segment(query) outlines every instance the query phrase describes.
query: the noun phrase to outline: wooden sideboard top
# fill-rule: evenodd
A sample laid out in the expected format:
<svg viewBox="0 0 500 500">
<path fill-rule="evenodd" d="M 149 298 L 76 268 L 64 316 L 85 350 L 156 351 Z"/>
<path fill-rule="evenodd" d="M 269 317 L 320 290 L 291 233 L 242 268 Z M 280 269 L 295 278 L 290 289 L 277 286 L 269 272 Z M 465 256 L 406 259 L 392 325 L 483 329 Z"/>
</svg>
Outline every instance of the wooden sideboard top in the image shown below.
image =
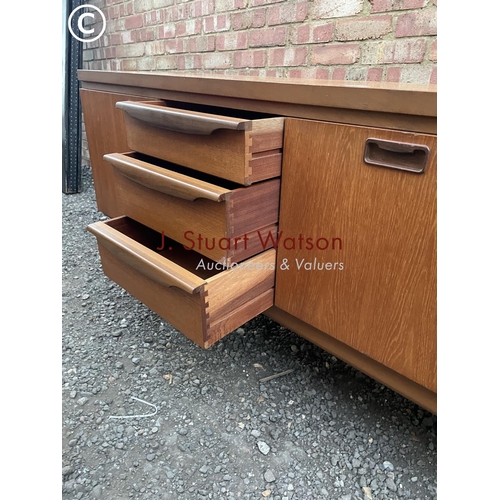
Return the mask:
<svg viewBox="0 0 500 500">
<path fill-rule="evenodd" d="M 226 75 L 188 72 L 125 72 L 78 70 L 78 76 L 83 88 L 167 99 L 176 99 L 205 104 L 208 96 L 215 105 L 247 109 L 281 115 L 365 125 L 369 125 L 432 133 L 436 133 L 437 101 L 437 86 L 397 83 L 291 79 Z"/>
</svg>

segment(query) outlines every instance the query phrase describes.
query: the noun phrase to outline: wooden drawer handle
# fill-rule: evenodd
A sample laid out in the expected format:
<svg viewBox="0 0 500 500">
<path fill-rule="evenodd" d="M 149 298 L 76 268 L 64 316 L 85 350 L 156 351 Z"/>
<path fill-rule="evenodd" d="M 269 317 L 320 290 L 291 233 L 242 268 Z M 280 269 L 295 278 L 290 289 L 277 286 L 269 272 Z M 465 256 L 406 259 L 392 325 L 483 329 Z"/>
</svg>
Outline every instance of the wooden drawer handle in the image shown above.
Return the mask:
<svg viewBox="0 0 500 500">
<path fill-rule="evenodd" d="M 157 127 L 176 132 L 199 135 L 209 135 L 216 130 L 220 129 L 239 130 L 251 130 L 252 126 L 252 122 L 248 120 L 227 117 L 192 111 L 182 110 L 157 105 L 142 103 L 125 101 L 123 102 L 117 102 L 116 107 L 123 110 L 132 117 L 136 119 Z"/>
<path fill-rule="evenodd" d="M 142 274 L 162 285 L 168 287 L 176 287 L 190 294 L 198 293 L 203 288 L 205 281 L 176 264 L 172 262 L 113 228 L 107 225 L 103 222 L 98 222 L 88 226 L 87 229 L 98 238 L 99 243 L 105 246 L 116 258 L 129 265 Z"/>
<path fill-rule="evenodd" d="M 114 154 L 106 154 L 103 158 L 113 165 L 121 174 L 137 183 L 149 188 L 177 198 L 193 201 L 201 198 L 217 202 L 224 201 L 226 195 L 230 190 L 175 172 L 123 154 L 116 153 Z"/>
<path fill-rule="evenodd" d="M 430 151 L 428 147 L 424 145 L 406 143 L 372 138 L 366 139 L 364 154 L 364 162 L 370 165 L 380 166 L 409 172 L 416 173 L 424 173 L 428 163 Z"/>
</svg>

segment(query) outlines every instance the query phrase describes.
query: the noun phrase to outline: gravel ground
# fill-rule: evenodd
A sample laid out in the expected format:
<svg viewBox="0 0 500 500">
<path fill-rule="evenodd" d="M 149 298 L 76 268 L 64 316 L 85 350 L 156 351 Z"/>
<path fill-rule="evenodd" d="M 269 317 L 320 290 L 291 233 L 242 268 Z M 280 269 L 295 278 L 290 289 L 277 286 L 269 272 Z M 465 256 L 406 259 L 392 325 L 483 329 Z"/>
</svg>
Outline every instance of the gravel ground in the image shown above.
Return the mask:
<svg viewBox="0 0 500 500">
<path fill-rule="evenodd" d="M 63 229 L 62 478 L 62 500 L 87 499 L 215 499 L 230 498 L 283 500 L 326 499 L 436 499 L 437 418 L 262 315 L 206 350 L 202 350 L 102 274 L 95 239 L 85 228 L 88 224 L 106 217 L 97 211 L 90 170 L 83 168 L 83 193 L 63 197 Z M 259 379 L 288 370 L 293 372 L 265 383 Z"/>
</svg>

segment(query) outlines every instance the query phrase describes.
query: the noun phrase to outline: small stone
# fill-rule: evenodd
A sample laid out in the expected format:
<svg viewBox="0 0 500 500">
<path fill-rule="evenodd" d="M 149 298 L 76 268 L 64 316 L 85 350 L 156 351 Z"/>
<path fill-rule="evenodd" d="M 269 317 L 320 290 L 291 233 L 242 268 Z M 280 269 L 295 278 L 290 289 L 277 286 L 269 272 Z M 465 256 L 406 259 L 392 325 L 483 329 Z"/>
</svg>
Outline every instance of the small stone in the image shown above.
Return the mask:
<svg viewBox="0 0 500 500">
<path fill-rule="evenodd" d="M 254 429 L 254 430 L 251 431 L 251 435 L 256 438 L 257 438 L 261 435 L 260 431 Z"/>
<path fill-rule="evenodd" d="M 208 467 L 205 465 L 203 465 L 199 470 L 202 474 L 206 474 L 208 471 Z"/>
<path fill-rule="evenodd" d="M 71 474 L 73 471 L 73 467 L 70 465 L 69 465 L 62 468 L 62 475 L 65 476 Z"/>
<path fill-rule="evenodd" d="M 394 471 L 394 466 L 391 462 L 387 461 L 384 461 L 383 464 L 384 469 L 391 471 Z"/>
<path fill-rule="evenodd" d="M 73 390 L 73 391 L 70 392 L 70 398 L 74 399 L 76 397 L 77 393 L 77 392 Z"/>
<path fill-rule="evenodd" d="M 269 445 L 263 441 L 259 441 L 257 444 L 259 450 L 262 454 L 266 455 L 269 453 L 270 449 Z"/>
<path fill-rule="evenodd" d="M 140 363 L 140 358 L 136 357 L 135 357 L 131 359 L 132 363 L 136 364 L 136 365 Z"/>
<path fill-rule="evenodd" d="M 386 481 L 386 485 L 388 489 L 395 492 L 397 491 L 397 487 L 393 479 L 392 478 L 388 478 Z"/>
<path fill-rule="evenodd" d="M 276 479 L 276 478 L 271 470 L 267 470 L 264 474 L 264 480 L 265 478 L 266 482 L 271 483 L 275 481 Z"/>
<path fill-rule="evenodd" d="M 183 436 L 188 434 L 188 430 L 186 428 L 182 428 L 180 429 L 179 429 L 178 433 L 179 435 L 183 435 Z"/>
<path fill-rule="evenodd" d="M 412 477 L 411 480 L 413 482 L 417 482 L 418 481 L 418 477 L 414 476 L 416 477 Z"/>
<path fill-rule="evenodd" d="M 88 294 L 83 294 L 82 297 L 83 300 L 85 300 L 89 299 L 90 295 Z"/>
<path fill-rule="evenodd" d="M 245 330 L 244 329 L 240 327 L 241 328 L 236 329 L 236 333 L 239 335 L 241 335 L 245 333 Z"/>
<path fill-rule="evenodd" d="M 88 401 L 88 398 L 87 397 L 83 397 L 79 399 L 78 398 L 77 403 L 81 406 L 85 405 Z"/>
<path fill-rule="evenodd" d="M 116 370 L 117 369 L 122 369 L 124 368 L 124 364 L 121 362 L 119 361 L 115 363 Z"/>
<path fill-rule="evenodd" d="M 268 489 L 262 492 L 262 496 L 266 498 L 270 496 L 271 494 L 271 490 Z"/>
<path fill-rule="evenodd" d="M 291 349 L 293 353 L 297 353 L 298 351 L 298 347 L 295 345 L 291 345 Z"/>
<path fill-rule="evenodd" d="M 123 331 L 121 330 L 115 330 L 110 334 L 114 337 L 120 337 L 123 333 Z"/>
<path fill-rule="evenodd" d="M 231 480 L 231 476 L 227 474 L 223 476 L 223 480 L 225 481 L 229 481 Z"/>
<path fill-rule="evenodd" d="M 91 493 L 94 498 L 101 498 L 102 496 L 102 486 L 98 484 L 93 488 Z"/>
<path fill-rule="evenodd" d="M 154 454 L 148 454 L 146 457 L 148 461 L 153 461 L 156 457 L 156 455 Z"/>
<path fill-rule="evenodd" d="M 361 461 L 358 459 L 354 458 L 352 461 L 352 464 L 353 468 L 359 468 L 361 465 Z"/>
</svg>

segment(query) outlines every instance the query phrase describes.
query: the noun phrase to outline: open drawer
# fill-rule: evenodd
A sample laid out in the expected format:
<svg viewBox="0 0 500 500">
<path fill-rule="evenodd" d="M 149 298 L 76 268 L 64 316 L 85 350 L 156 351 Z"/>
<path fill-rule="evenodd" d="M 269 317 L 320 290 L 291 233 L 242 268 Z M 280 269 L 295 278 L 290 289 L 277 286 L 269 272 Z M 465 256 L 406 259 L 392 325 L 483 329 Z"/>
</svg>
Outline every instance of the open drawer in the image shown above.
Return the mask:
<svg viewBox="0 0 500 500">
<path fill-rule="evenodd" d="M 106 275 L 192 340 L 206 349 L 221 338 L 273 305 L 276 251 L 271 249 L 228 269 L 192 251 L 185 250 L 182 245 L 171 240 L 166 241 L 163 251 L 156 250 L 162 239 L 160 234 L 123 215 L 117 218 L 91 224 L 87 229 L 97 237 L 103 270 Z"/>
<path fill-rule="evenodd" d="M 271 247 L 276 240 L 278 214 L 280 179 L 272 179 L 246 187 L 166 162 L 136 153 L 104 155 L 105 159 L 114 167 L 117 208 L 119 212 L 183 244 L 185 248 L 196 251 L 209 258 L 227 265 L 241 261 Z"/>
<path fill-rule="evenodd" d="M 231 110 L 231 114 L 238 114 L 242 116 L 224 116 L 219 108 L 201 108 L 205 111 L 190 110 L 169 106 L 163 101 L 145 102 L 124 101 L 116 104 L 117 108 L 123 109 L 129 149 L 175 163 L 244 185 L 279 176 L 281 171 L 284 117 L 258 118 L 259 115 Z"/>
</svg>

